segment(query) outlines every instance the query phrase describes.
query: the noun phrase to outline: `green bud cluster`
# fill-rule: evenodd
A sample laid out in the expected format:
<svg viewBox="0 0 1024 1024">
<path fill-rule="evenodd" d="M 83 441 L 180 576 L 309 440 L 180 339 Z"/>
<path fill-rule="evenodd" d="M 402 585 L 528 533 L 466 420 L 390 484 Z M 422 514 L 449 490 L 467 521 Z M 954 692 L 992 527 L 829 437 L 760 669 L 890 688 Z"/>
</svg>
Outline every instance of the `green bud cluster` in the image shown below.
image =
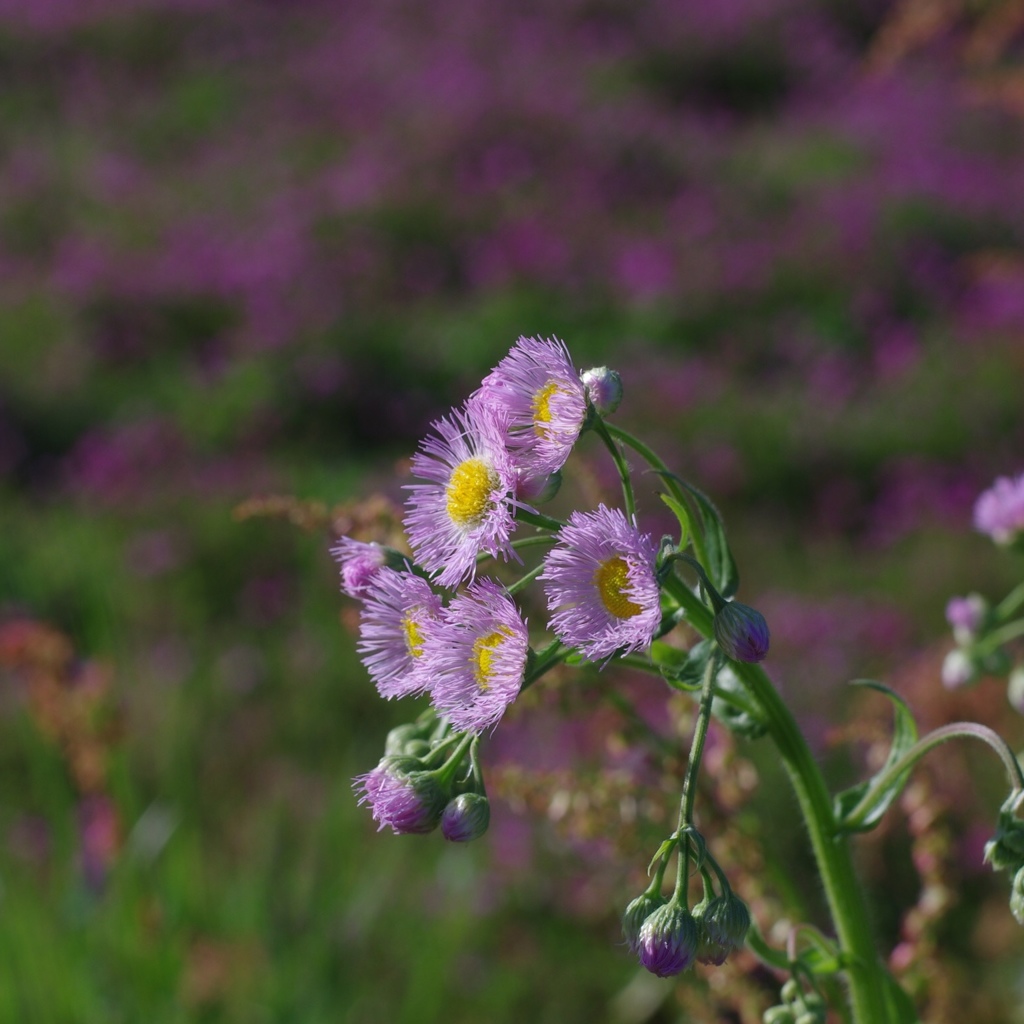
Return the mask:
<svg viewBox="0 0 1024 1024">
<path fill-rule="evenodd" d="M 814 990 L 805 992 L 796 980 L 792 978 L 783 985 L 781 992 L 783 1003 L 766 1010 L 762 1017 L 763 1024 L 825 1024 L 827 1017 L 827 1006 L 821 995 Z"/>
</svg>

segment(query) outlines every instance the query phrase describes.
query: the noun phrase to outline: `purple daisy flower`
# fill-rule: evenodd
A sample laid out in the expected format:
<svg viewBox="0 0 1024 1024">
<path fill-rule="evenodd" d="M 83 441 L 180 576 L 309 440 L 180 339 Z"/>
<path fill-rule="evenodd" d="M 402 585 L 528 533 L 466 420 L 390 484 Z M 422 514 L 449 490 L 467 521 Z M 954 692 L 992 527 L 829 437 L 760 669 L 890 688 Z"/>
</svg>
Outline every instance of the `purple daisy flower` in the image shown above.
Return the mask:
<svg viewBox="0 0 1024 1024">
<path fill-rule="evenodd" d="M 437 827 L 447 801 L 446 795 L 431 774 L 421 770 L 421 763 L 413 757 L 384 757 L 373 771 L 355 778 L 352 784 L 359 796 L 358 805 L 369 803 L 373 818 L 379 823 L 378 831 L 388 825 L 396 834 L 421 834 L 431 832 Z"/>
<path fill-rule="evenodd" d="M 586 418 L 587 408 L 585 388 L 573 365 L 565 343 L 557 339 L 521 338 L 485 379 L 470 402 L 501 410 L 507 415 L 506 443 L 526 472 L 532 475 L 552 473 L 561 468 L 578 438 Z"/>
<path fill-rule="evenodd" d="M 977 530 L 987 534 L 997 543 L 1006 545 L 1013 542 L 1024 529 L 1024 474 L 1015 478 L 999 477 L 992 486 L 978 497 L 974 507 L 974 524 Z"/>
<path fill-rule="evenodd" d="M 441 598 L 433 592 L 427 581 L 410 573 L 403 573 L 383 566 L 377 571 L 369 585 L 360 621 L 360 639 L 358 647 L 362 660 L 381 695 L 389 699 L 418 693 L 426 688 L 430 678 L 423 672 L 423 652 L 424 638 L 432 621 L 439 618 L 443 612 Z"/>
<path fill-rule="evenodd" d="M 436 421 L 431 427 L 436 433 L 426 438 L 412 461 L 412 472 L 429 483 L 408 485 L 411 494 L 405 527 L 418 562 L 431 572 L 437 572 L 439 585 L 453 587 L 474 575 L 478 553 L 516 557 L 508 539 L 515 526 L 514 516 L 516 473 L 503 439 L 503 426 L 497 414 L 469 407 Z"/>
<path fill-rule="evenodd" d="M 548 555 L 540 579 L 545 580 L 549 611 L 554 613 L 549 627 L 566 644 L 576 648 L 589 660 L 602 660 L 622 648 L 627 653 L 648 646 L 661 621 L 659 590 L 655 574 L 656 548 L 649 535 L 641 534 L 619 510 L 609 510 L 602 503 L 596 511 L 585 513 L 574 512 L 558 535 L 558 542 Z"/>
<path fill-rule="evenodd" d="M 446 715 L 457 730 L 478 732 L 495 725 L 518 694 L 523 681 L 528 651 L 527 628 L 515 604 L 500 585 L 490 580 L 478 580 L 451 602 L 440 626 L 429 633 L 424 642 L 424 663 L 431 676 L 432 703 L 439 713 Z"/>
<path fill-rule="evenodd" d="M 380 544 L 363 542 L 347 537 L 342 537 L 335 546 L 330 549 L 331 554 L 339 564 L 341 576 L 341 590 L 350 597 L 363 600 L 369 592 L 369 584 L 380 568 L 385 565 L 387 554 L 386 549 Z"/>
</svg>

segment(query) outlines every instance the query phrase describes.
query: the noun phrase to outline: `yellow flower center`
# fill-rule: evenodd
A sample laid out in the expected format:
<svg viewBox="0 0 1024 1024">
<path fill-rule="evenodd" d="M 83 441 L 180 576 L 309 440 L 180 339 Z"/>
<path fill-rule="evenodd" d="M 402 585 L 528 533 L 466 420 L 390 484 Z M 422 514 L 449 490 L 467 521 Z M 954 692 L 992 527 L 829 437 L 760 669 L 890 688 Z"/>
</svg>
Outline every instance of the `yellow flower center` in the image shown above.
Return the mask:
<svg viewBox="0 0 1024 1024">
<path fill-rule="evenodd" d="M 500 482 L 497 473 L 480 458 L 471 458 L 462 462 L 454 468 L 446 488 L 446 509 L 451 520 L 459 527 L 465 527 L 477 525 L 493 505 L 489 497 Z"/>
<path fill-rule="evenodd" d="M 422 654 L 423 638 L 422 631 L 410 612 L 403 617 L 402 624 L 405 635 L 406 646 L 411 656 L 419 658 Z"/>
<path fill-rule="evenodd" d="M 534 430 L 538 436 L 545 437 L 548 431 L 545 424 L 550 423 L 552 419 L 550 404 L 552 398 L 559 390 L 558 385 L 554 380 L 547 384 L 534 395 L 532 406 L 534 421 Z"/>
<path fill-rule="evenodd" d="M 477 639 L 474 643 L 470 660 L 473 666 L 475 680 L 480 689 L 484 690 L 488 689 L 496 650 L 511 633 L 507 628 L 502 628 Z"/>
<path fill-rule="evenodd" d="M 642 608 L 628 597 L 624 592 L 629 582 L 627 565 L 623 558 L 616 556 L 602 562 L 594 573 L 593 579 L 603 604 L 610 613 L 621 619 L 627 619 L 641 613 Z"/>
</svg>

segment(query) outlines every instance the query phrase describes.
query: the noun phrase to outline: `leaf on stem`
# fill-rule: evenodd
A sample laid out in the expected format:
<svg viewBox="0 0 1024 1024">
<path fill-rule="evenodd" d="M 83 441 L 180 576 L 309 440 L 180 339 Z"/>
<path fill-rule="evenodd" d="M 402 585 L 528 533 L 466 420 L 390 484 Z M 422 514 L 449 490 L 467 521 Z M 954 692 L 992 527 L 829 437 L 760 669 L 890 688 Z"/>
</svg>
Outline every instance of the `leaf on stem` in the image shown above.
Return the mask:
<svg viewBox="0 0 1024 1024">
<path fill-rule="evenodd" d="M 838 832 L 854 832 L 869 831 L 878 823 L 905 785 L 913 766 L 909 766 L 882 786 L 876 786 L 876 781 L 886 775 L 889 771 L 918 740 L 917 725 L 906 702 L 888 686 L 872 680 L 857 680 L 853 684 L 868 687 L 886 695 L 893 704 L 894 718 L 892 745 L 886 762 L 875 776 L 843 791 L 835 796 L 834 810 Z M 855 810 L 857 814 L 850 820 Z"/>
<path fill-rule="evenodd" d="M 672 473 L 665 471 L 655 471 L 679 486 L 693 507 L 687 510 L 678 500 L 663 498 L 682 523 L 679 510 L 683 510 L 692 535 L 702 542 L 701 560 L 713 583 L 723 597 L 730 598 L 737 592 L 739 583 L 738 569 L 725 536 L 724 524 L 715 506 L 704 493 Z"/>
</svg>

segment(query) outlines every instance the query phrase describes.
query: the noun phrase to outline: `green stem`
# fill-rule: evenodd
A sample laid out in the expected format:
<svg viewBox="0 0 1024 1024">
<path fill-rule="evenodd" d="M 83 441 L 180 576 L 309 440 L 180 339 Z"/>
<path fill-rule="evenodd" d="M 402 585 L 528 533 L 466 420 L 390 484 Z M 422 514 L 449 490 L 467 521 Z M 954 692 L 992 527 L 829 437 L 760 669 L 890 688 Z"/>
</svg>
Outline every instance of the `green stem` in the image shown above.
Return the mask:
<svg viewBox="0 0 1024 1024">
<path fill-rule="evenodd" d="M 565 524 L 559 520 L 553 518 L 541 513 L 530 511 L 524 508 L 520 507 L 516 509 L 515 516 L 516 521 L 526 523 L 544 529 L 551 531 L 558 531 L 562 529 Z"/>
<path fill-rule="evenodd" d="M 760 666 L 732 661 L 733 670 L 745 684 L 763 711 L 765 724 L 787 770 L 806 825 L 833 921 L 843 953 L 854 1024 L 886 1024 L 890 1020 L 885 990 L 891 982 L 877 953 L 864 899 L 854 869 L 847 836 L 837 835 L 831 797 L 820 770 L 791 713 Z M 712 614 L 679 578 L 666 580 L 666 588 L 680 604 L 686 607 L 690 624 L 705 636 L 712 634 Z"/>
<path fill-rule="evenodd" d="M 994 609 L 994 615 L 997 621 L 1002 621 L 1008 618 L 1018 610 L 1024 603 L 1024 582 L 1015 587 Z"/>
<path fill-rule="evenodd" d="M 1024 634 L 1024 619 L 1017 619 L 998 628 L 986 636 L 983 641 L 975 645 L 974 651 L 981 658 L 994 652 L 1005 643 Z"/>
<path fill-rule="evenodd" d="M 855 830 L 859 827 L 875 800 L 878 793 L 882 792 L 931 750 L 943 743 L 955 738 L 974 738 L 987 743 L 1002 760 L 1014 793 L 1024 792 L 1024 775 L 1015 755 L 1002 738 L 992 730 L 978 723 L 959 722 L 938 728 L 921 739 L 887 769 L 875 777 L 870 787 L 855 807 L 847 814 L 842 822 L 844 829 Z"/>
<path fill-rule="evenodd" d="M 550 643 L 547 647 L 537 654 L 532 667 L 525 677 L 520 691 L 525 690 L 548 671 L 565 660 L 571 652 L 571 648 L 565 647 L 556 639 Z"/>
<path fill-rule="evenodd" d="M 683 786 L 678 827 L 681 832 L 684 827 L 693 824 L 693 808 L 696 792 L 696 781 L 707 733 L 714 689 L 714 682 L 720 658 L 716 649 L 708 659 L 705 669 L 697 718 L 694 729 L 686 775 Z"/>
<path fill-rule="evenodd" d="M 541 563 L 518 580 L 506 587 L 507 593 L 511 596 L 513 596 L 523 589 L 543 572 L 545 565 Z"/>
<path fill-rule="evenodd" d="M 686 508 L 690 508 L 690 498 L 679 484 L 675 475 L 654 451 L 650 447 L 627 431 L 611 423 L 605 423 L 606 427 L 611 436 L 632 448 L 661 476 L 675 500 Z M 691 530 L 691 538 L 697 558 L 702 565 L 707 565 L 709 560 L 703 538 L 698 530 Z"/>
<path fill-rule="evenodd" d="M 593 424 L 593 428 L 607 448 L 616 466 L 621 480 L 626 516 L 632 522 L 635 518 L 635 499 L 629 469 L 624 456 L 610 433 L 608 425 L 601 416 L 597 414 Z"/>
</svg>

